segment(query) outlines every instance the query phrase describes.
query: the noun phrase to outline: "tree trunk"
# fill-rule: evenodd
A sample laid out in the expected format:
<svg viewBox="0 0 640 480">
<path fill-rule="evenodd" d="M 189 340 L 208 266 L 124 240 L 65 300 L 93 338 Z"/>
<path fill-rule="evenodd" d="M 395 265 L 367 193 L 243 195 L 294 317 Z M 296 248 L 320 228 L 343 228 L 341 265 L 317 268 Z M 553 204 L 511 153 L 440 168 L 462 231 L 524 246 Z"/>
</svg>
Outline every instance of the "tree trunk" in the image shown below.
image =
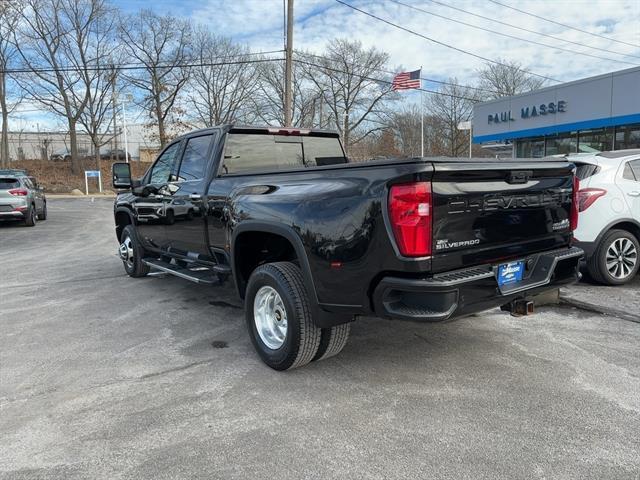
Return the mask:
<svg viewBox="0 0 640 480">
<path fill-rule="evenodd" d="M 160 145 L 161 151 L 165 146 L 166 142 L 165 131 L 164 119 L 162 116 L 162 110 L 159 95 L 155 97 L 156 106 L 155 111 L 158 124 L 158 129 Z"/>
<path fill-rule="evenodd" d="M 81 168 L 77 142 L 76 122 L 71 119 L 68 120 L 69 128 L 70 149 L 71 153 L 71 171 L 75 174 L 79 173 Z"/>
<path fill-rule="evenodd" d="M 8 113 L 6 109 L 6 105 L 3 104 L 1 108 L 2 108 L 2 131 L 0 141 L 0 156 L 1 160 L 0 165 L 4 168 L 8 168 L 10 160 L 9 158 L 8 143 Z"/>
<path fill-rule="evenodd" d="M 349 133 L 349 112 L 345 111 L 344 115 L 343 132 L 343 137 L 342 139 L 345 152 L 348 155 L 350 149 L 349 140 L 350 142 Z"/>
<path fill-rule="evenodd" d="M 5 77 L 3 73 L 0 79 L 0 109 L 2 112 L 2 131 L 0 137 L 0 165 L 4 168 L 9 168 L 8 139 L 8 114 L 5 93 Z"/>
<path fill-rule="evenodd" d="M 101 172 L 101 163 L 100 150 L 100 146 L 97 138 L 93 138 L 94 154 L 95 152 L 96 169 Z"/>
</svg>

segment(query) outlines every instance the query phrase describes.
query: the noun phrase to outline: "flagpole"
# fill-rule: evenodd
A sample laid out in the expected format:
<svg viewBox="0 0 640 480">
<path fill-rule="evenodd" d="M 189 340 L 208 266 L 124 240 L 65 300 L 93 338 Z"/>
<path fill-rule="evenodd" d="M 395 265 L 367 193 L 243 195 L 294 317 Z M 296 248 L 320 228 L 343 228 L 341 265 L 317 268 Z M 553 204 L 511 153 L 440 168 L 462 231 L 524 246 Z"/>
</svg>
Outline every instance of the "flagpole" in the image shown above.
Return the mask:
<svg viewBox="0 0 640 480">
<path fill-rule="evenodd" d="M 421 100 L 420 107 L 421 105 L 421 157 L 424 157 L 424 93 L 422 89 L 420 90 Z M 421 77 L 422 65 L 420 68 L 420 88 L 421 86 Z"/>
</svg>

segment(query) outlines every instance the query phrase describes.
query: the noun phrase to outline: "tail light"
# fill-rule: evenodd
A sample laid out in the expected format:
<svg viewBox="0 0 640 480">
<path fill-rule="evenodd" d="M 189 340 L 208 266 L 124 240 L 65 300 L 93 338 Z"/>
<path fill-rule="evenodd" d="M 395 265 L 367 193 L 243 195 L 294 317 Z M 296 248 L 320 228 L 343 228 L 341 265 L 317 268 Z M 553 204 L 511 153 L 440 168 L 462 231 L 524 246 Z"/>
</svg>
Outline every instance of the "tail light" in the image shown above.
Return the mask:
<svg viewBox="0 0 640 480">
<path fill-rule="evenodd" d="M 26 196 L 28 195 L 28 191 L 26 189 L 18 188 L 16 189 L 14 189 L 8 190 L 8 193 L 15 196 Z"/>
<path fill-rule="evenodd" d="M 578 191 L 578 211 L 582 212 L 586 210 L 599 198 L 605 195 L 607 192 L 606 190 L 598 188 L 586 188 Z"/>
<path fill-rule="evenodd" d="M 572 201 L 570 213 L 570 230 L 573 231 L 577 230 L 578 223 L 579 203 L 578 205 L 579 193 L 579 181 L 578 177 L 574 175 L 573 180 Z"/>
<path fill-rule="evenodd" d="M 396 243 L 401 254 L 408 257 L 418 257 L 432 255 L 432 204 L 431 185 L 427 182 L 416 182 L 412 183 L 393 185 L 390 190 L 388 210 L 391 224 Z"/>
</svg>

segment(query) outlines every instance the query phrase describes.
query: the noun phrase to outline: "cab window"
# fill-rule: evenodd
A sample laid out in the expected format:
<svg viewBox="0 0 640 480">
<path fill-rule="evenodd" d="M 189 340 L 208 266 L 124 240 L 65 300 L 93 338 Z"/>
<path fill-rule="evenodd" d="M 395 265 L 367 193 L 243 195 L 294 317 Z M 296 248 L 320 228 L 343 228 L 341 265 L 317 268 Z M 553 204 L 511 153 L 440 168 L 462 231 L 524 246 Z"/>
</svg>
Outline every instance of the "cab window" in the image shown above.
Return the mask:
<svg viewBox="0 0 640 480">
<path fill-rule="evenodd" d="M 178 181 L 184 181 L 195 180 L 203 178 L 205 173 L 208 162 L 208 155 L 209 149 L 213 135 L 207 135 L 191 138 L 187 141 L 181 163 L 178 176 Z"/>
<path fill-rule="evenodd" d="M 149 179 L 149 183 L 154 184 L 161 184 L 173 181 L 172 174 L 174 171 L 174 166 L 177 159 L 180 148 L 181 142 L 177 142 L 167 147 L 153 165 Z"/>
</svg>

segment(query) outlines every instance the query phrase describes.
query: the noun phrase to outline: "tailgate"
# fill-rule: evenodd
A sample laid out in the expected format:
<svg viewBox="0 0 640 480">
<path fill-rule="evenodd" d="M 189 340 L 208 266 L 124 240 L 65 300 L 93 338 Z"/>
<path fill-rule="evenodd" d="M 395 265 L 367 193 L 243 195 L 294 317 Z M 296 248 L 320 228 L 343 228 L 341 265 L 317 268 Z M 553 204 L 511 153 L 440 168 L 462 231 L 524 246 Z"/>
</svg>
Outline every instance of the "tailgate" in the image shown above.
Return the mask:
<svg viewBox="0 0 640 480">
<path fill-rule="evenodd" d="M 517 258 L 533 253 L 569 245 L 571 240 L 570 217 L 572 198 L 573 164 L 562 161 L 529 161 L 509 162 L 489 160 L 485 162 L 435 162 L 432 189 L 434 210 L 433 227 L 433 249 L 432 266 L 434 273 L 470 266 Z"/>
</svg>

